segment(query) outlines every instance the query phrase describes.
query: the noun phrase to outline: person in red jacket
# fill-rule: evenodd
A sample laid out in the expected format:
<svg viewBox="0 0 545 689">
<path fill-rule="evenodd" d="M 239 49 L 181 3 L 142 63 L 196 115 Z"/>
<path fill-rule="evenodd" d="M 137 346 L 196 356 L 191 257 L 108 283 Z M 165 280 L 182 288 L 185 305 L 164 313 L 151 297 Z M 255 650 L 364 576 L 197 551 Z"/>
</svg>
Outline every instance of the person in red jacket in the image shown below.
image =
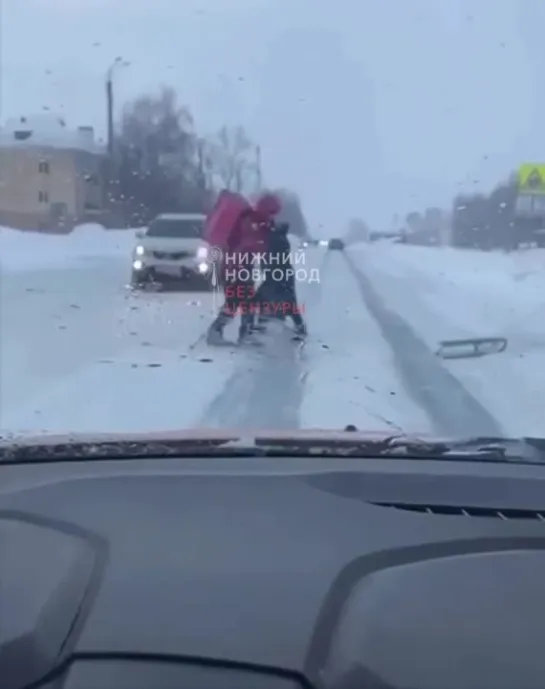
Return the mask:
<svg viewBox="0 0 545 689">
<path fill-rule="evenodd" d="M 279 213 L 281 206 L 279 199 L 273 194 L 266 193 L 261 196 L 253 207 L 243 212 L 229 237 L 223 260 L 223 270 L 225 303 L 208 331 L 207 340 L 210 344 L 218 344 L 224 341 L 223 331 L 227 323 L 240 313 L 239 342 L 245 341 L 251 333 L 256 290 L 253 275 L 258 263 L 258 256 L 263 253 L 267 245 L 268 235 L 273 225 L 274 217 Z"/>
</svg>

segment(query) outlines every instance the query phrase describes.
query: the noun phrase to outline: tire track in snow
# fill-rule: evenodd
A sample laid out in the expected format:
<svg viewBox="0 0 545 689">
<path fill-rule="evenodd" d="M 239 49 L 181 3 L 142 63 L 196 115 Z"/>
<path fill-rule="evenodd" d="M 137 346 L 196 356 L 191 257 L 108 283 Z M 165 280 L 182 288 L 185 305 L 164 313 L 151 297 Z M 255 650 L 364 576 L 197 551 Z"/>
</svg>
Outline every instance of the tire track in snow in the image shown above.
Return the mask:
<svg viewBox="0 0 545 689">
<path fill-rule="evenodd" d="M 411 398 L 425 410 L 437 432 L 450 436 L 501 436 L 503 432 L 497 421 L 463 386 L 458 379 L 442 366 L 440 362 L 427 346 L 415 333 L 410 325 L 398 314 L 388 309 L 374 288 L 372 282 L 355 264 L 346 252 L 344 257 L 348 267 L 356 279 L 363 300 L 368 310 L 375 319 L 394 354 L 403 384 Z"/>
<path fill-rule="evenodd" d="M 203 416 L 201 426 L 208 428 L 212 427 L 229 428 L 264 428 L 286 430 L 300 428 L 299 412 L 304 397 L 306 374 L 306 362 L 297 345 L 288 338 L 283 328 L 276 329 L 273 323 L 270 341 L 266 343 L 263 352 L 244 351 L 240 353 L 240 364 L 225 385 L 223 390 L 211 403 Z M 310 285 L 306 284 L 297 296 L 304 305 L 315 309 L 321 298 L 322 283 Z M 326 254 L 318 268 L 322 279 L 329 262 L 329 255 Z"/>
</svg>

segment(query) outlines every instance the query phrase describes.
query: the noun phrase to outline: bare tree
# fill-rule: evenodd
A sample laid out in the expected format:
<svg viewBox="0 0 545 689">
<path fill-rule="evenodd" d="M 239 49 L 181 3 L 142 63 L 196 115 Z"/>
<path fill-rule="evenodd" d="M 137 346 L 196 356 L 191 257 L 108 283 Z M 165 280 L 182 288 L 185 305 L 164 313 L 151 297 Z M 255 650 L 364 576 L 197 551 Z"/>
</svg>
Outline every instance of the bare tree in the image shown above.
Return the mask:
<svg viewBox="0 0 545 689">
<path fill-rule="evenodd" d="M 508 180 L 496 186 L 489 194 L 479 193 L 457 195 L 448 211 L 433 207 L 428 208 L 423 215 L 417 212 L 409 213 L 406 220 L 409 231 L 408 240 L 413 243 L 434 244 L 450 243 L 456 247 L 489 250 L 500 248 L 510 250 L 521 244 L 543 241 L 538 231 L 543 222 L 543 217 L 521 217 L 516 210 L 518 194 L 516 175 L 511 175 Z"/>
<path fill-rule="evenodd" d="M 109 190 L 112 201 L 112 212 L 124 214 L 127 224 L 144 223 L 159 212 L 205 212 L 212 204 L 215 191 L 221 186 L 247 193 L 257 187 L 260 179 L 259 147 L 255 145 L 242 127 L 222 127 L 211 140 L 198 134 L 189 108 L 179 103 L 175 91 L 164 86 L 157 94 L 143 94 L 125 106 L 119 126 L 115 149 L 115 178 Z"/>
<path fill-rule="evenodd" d="M 209 167 L 213 178 L 221 187 L 240 192 L 252 191 L 255 187 L 258 173 L 258 149 L 242 126 L 233 127 L 223 126 L 218 132 L 208 143 L 207 157 L 209 162 Z"/>
<path fill-rule="evenodd" d="M 507 249 L 513 248 L 520 242 L 533 240 L 531 224 L 525 226 L 521 223 L 514 222 L 514 213 L 517 194 L 516 180 L 512 178 L 507 182 L 499 185 L 488 195 L 479 194 L 458 196 L 454 199 L 452 215 L 452 240 L 454 245 L 463 248 L 476 248 L 484 250 L 488 250 L 501 247 Z"/>
<path fill-rule="evenodd" d="M 176 95 L 173 89 L 164 87 L 157 96 L 147 94 L 139 97 L 124 107 L 121 128 L 121 142 L 129 145 L 142 152 L 142 167 L 152 171 L 158 167 L 177 168 L 179 172 L 193 171 L 196 151 L 196 137 L 193 118 L 187 107 L 178 105 Z"/>
<path fill-rule="evenodd" d="M 124 108 L 118 140 L 117 153 L 118 182 L 116 195 L 131 223 L 145 222 L 150 217 L 161 211 L 199 211 L 206 205 L 208 190 L 206 186 L 203 158 L 191 113 L 187 107 L 178 104 L 175 92 L 169 88 L 163 88 L 158 95 L 144 94 L 128 104 Z"/>
</svg>

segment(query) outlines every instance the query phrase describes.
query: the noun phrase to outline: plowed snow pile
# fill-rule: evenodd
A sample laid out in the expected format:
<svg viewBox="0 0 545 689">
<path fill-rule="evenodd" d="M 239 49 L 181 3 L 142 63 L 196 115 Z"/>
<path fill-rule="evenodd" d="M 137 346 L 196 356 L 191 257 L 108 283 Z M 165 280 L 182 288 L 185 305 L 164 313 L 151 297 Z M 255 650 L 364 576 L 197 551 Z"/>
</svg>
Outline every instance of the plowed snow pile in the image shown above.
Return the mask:
<svg viewBox="0 0 545 689">
<path fill-rule="evenodd" d="M 20 271 L 51 268 L 56 269 L 74 265 L 74 261 L 100 257 L 104 258 L 123 255 L 129 257 L 135 242 L 135 230 L 107 230 L 95 224 L 77 226 L 69 235 L 60 235 L 16 230 L 0 226 L 0 267 L 2 272 Z"/>
</svg>

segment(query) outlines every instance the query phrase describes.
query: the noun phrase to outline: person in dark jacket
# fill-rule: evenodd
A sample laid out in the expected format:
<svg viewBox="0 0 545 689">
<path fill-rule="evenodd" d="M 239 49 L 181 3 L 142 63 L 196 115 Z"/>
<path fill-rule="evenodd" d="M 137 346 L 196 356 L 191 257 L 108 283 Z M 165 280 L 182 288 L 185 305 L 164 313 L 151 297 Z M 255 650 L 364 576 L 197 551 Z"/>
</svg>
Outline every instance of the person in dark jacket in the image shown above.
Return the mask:
<svg viewBox="0 0 545 689">
<path fill-rule="evenodd" d="M 256 330 L 263 330 L 270 317 L 276 317 L 283 320 L 287 315 L 292 319 L 297 333 L 302 336 L 306 335 L 306 328 L 297 299 L 295 272 L 291 259 L 291 247 L 288 235 L 289 225 L 285 223 L 273 225 L 268 236 L 268 245 L 265 254 L 266 261 L 265 270 L 265 278 L 257 290 L 254 299 L 260 314 L 256 326 L 254 313 L 252 328 Z"/>
</svg>

